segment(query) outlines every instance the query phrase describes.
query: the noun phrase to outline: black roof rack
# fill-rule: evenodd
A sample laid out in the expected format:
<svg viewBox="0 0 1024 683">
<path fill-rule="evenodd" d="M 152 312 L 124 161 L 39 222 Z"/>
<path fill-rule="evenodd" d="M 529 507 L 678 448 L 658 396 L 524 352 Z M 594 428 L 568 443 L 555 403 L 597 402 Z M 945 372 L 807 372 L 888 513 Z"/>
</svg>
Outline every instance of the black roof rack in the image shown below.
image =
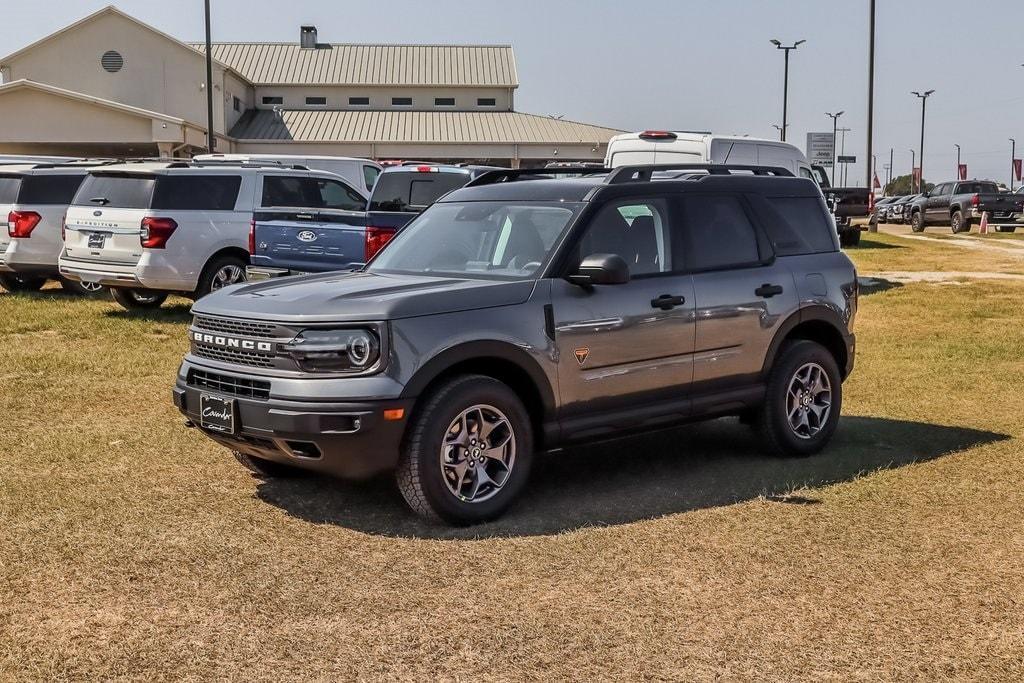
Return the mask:
<svg viewBox="0 0 1024 683">
<path fill-rule="evenodd" d="M 168 168 L 217 167 L 260 168 L 270 168 L 294 170 L 309 170 L 308 166 L 297 164 L 285 164 L 279 161 L 273 160 L 223 159 L 185 160 L 178 159 L 168 164 Z"/>
<path fill-rule="evenodd" d="M 703 171 L 710 175 L 733 175 L 735 171 L 748 172 L 753 175 L 766 176 L 793 177 L 792 172 L 782 167 L 729 164 L 651 164 L 649 165 L 636 165 L 620 167 L 610 172 L 605 182 L 610 185 L 634 182 L 646 182 L 652 180 L 653 174 L 657 172 L 672 171 Z"/>
<path fill-rule="evenodd" d="M 538 179 L 558 175 L 573 176 L 596 175 L 604 175 L 610 173 L 610 168 L 576 167 L 541 168 L 531 169 L 503 169 L 486 172 L 468 183 L 465 187 L 472 187 L 495 184 L 505 182 L 512 182 L 524 179 Z"/>
</svg>

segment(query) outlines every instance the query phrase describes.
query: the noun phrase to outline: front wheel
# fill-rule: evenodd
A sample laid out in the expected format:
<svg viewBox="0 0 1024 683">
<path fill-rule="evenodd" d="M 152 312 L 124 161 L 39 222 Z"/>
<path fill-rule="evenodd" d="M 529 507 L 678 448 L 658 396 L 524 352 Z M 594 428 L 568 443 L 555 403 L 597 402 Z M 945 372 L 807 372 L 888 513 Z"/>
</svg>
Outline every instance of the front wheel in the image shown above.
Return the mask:
<svg viewBox="0 0 1024 683">
<path fill-rule="evenodd" d="M 474 524 L 494 519 L 504 512 L 518 495 L 527 481 L 533 457 L 533 431 L 529 415 L 519 398 L 508 386 L 493 378 L 477 375 L 467 375 L 450 380 L 428 395 L 412 421 L 396 474 L 398 487 L 410 507 L 423 517 L 458 525 Z"/>
<path fill-rule="evenodd" d="M 842 399 L 842 383 L 837 363 L 830 352 L 818 343 L 807 340 L 796 340 L 786 343 L 780 351 L 769 376 L 765 399 L 757 419 L 757 425 L 763 442 L 775 456 L 808 456 L 821 450 L 829 441 L 838 425 Z"/>
<path fill-rule="evenodd" d="M 128 288 L 112 287 L 110 290 L 112 297 L 115 301 L 127 310 L 142 310 L 159 308 L 167 298 L 168 294 L 160 291 L 137 288 Z"/>
<path fill-rule="evenodd" d="M 922 215 L 919 211 L 913 213 L 910 221 L 911 227 L 913 232 L 917 232 L 919 233 L 924 231 L 924 224 Z"/>
<path fill-rule="evenodd" d="M 21 292 L 30 292 L 39 291 L 46 282 L 46 278 L 42 278 L 26 276 L 13 273 L 0 273 L 0 286 L 12 293 Z"/>
</svg>

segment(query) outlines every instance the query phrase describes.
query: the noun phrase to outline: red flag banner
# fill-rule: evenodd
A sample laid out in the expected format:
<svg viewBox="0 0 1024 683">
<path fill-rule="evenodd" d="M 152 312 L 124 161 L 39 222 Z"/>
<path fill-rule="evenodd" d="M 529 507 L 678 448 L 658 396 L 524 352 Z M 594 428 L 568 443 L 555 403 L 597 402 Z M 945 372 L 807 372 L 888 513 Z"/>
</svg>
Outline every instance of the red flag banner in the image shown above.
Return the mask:
<svg viewBox="0 0 1024 683">
<path fill-rule="evenodd" d="M 873 186 L 876 190 L 881 188 L 881 184 L 878 176 L 876 171 L 874 175 Z"/>
<path fill-rule="evenodd" d="M 963 181 L 968 179 L 968 169 L 967 164 L 960 164 L 958 167 L 959 180 Z"/>
<path fill-rule="evenodd" d="M 1022 181 L 1022 159 L 1013 159 L 1014 173 L 1017 181 Z"/>
<path fill-rule="evenodd" d="M 921 167 L 914 167 L 912 173 L 912 177 L 914 185 L 918 186 L 921 180 Z"/>
</svg>

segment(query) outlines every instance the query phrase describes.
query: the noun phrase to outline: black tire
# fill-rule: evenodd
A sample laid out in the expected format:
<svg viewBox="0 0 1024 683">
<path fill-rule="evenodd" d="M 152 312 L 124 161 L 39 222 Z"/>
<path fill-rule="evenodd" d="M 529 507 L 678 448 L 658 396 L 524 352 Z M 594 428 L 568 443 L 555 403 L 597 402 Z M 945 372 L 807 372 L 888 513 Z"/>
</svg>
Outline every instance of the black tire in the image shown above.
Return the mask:
<svg viewBox="0 0 1024 683">
<path fill-rule="evenodd" d="M 300 468 L 273 461 L 247 455 L 237 451 L 232 451 L 233 456 L 246 468 L 255 475 L 261 478 L 266 479 L 286 478 L 295 476 L 301 472 Z"/>
<path fill-rule="evenodd" d="M 97 296 L 107 289 L 100 285 L 95 285 L 72 280 L 64 278 L 59 279 L 62 290 L 70 294 L 78 296 L 89 297 Z"/>
<path fill-rule="evenodd" d="M 30 292 L 39 291 L 46 282 L 46 278 L 33 277 L 12 273 L 0 273 L 0 287 L 1 287 L 12 293 L 23 292 Z"/>
<path fill-rule="evenodd" d="M 137 288 L 129 288 L 111 287 L 110 292 L 113 299 L 127 310 L 147 310 L 159 308 L 167 298 L 168 294 L 160 291 Z"/>
<path fill-rule="evenodd" d="M 1005 233 L 1014 233 L 1016 230 L 1016 226 L 1008 225 L 1004 225 L 1000 226 L 997 226 L 997 231 Z"/>
<path fill-rule="evenodd" d="M 398 488 L 411 508 L 424 518 L 456 525 L 467 525 L 484 522 L 500 516 L 518 496 L 527 481 L 533 458 L 533 430 L 530 418 L 522 402 L 508 386 L 493 378 L 479 375 L 466 375 L 449 380 L 423 398 L 409 425 L 396 475 Z M 452 470 L 450 481 L 442 471 L 444 467 L 443 443 L 452 433 L 449 429 L 460 415 L 477 406 L 490 406 L 502 413 L 512 436 L 513 456 L 512 464 L 500 486 L 485 499 L 474 501 L 461 500 L 449 487 L 457 474 Z M 493 468 L 494 463 L 480 461 Z M 467 435 L 474 435 L 471 426 Z"/>
<path fill-rule="evenodd" d="M 861 236 L 861 231 L 858 229 L 848 229 L 840 233 L 840 244 L 844 247 L 850 247 L 859 245 Z"/>
<path fill-rule="evenodd" d="M 194 294 L 195 299 L 199 299 L 224 286 L 245 281 L 245 276 L 247 261 L 241 257 L 230 255 L 224 255 L 212 259 L 204 268 L 199 280 L 198 286 Z M 222 274 L 229 271 L 235 273 L 239 279 L 228 282 L 223 281 Z"/>
<path fill-rule="evenodd" d="M 923 232 L 925 228 L 921 211 L 915 211 L 911 217 L 910 224 L 913 232 Z"/>
<path fill-rule="evenodd" d="M 957 209 L 956 211 L 952 212 L 950 220 L 951 229 L 954 234 L 957 234 L 970 231 L 970 222 L 965 223 L 962 211 Z"/>
<path fill-rule="evenodd" d="M 776 358 L 768 379 L 765 400 L 756 421 L 756 426 L 761 439 L 771 454 L 782 457 L 805 457 L 820 451 L 830 440 L 838 424 L 842 401 L 842 385 L 838 365 L 830 352 L 818 343 L 807 340 L 793 340 L 784 344 Z M 813 364 L 822 369 L 827 376 L 831 390 L 829 412 L 817 432 L 810 435 L 800 436 L 790 424 L 788 407 L 789 389 L 797 373 L 809 364 Z"/>
</svg>

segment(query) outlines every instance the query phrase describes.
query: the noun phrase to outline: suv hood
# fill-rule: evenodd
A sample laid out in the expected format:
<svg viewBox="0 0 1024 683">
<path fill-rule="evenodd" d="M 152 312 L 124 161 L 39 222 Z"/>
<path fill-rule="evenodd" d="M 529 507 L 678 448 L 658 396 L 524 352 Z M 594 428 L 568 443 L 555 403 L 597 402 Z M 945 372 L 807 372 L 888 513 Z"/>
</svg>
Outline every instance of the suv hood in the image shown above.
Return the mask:
<svg viewBox="0 0 1024 683">
<path fill-rule="evenodd" d="M 192 307 L 195 313 L 247 319 L 287 322 L 360 322 L 380 321 L 518 304 L 529 299 L 535 284 L 533 280 L 511 282 L 418 275 L 382 274 L 361 272 L 345 273 L 334 272 L 230 286 L 201 299 Z"/>
</svg>

